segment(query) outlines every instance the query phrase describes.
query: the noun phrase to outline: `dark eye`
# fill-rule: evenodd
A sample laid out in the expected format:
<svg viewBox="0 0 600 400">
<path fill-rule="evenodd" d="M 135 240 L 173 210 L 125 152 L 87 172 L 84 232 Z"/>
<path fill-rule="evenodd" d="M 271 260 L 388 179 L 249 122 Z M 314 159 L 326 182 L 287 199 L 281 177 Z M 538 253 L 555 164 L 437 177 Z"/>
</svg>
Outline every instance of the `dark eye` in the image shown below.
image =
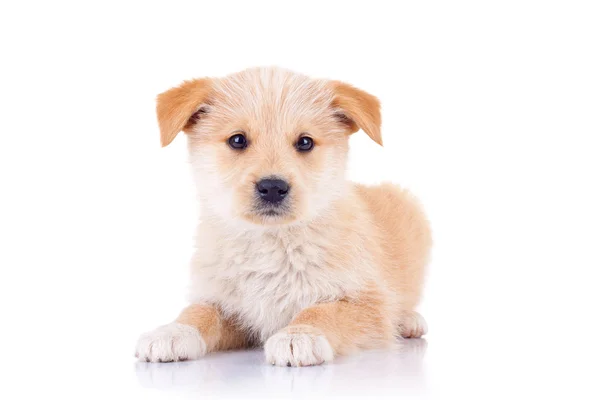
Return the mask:
<svg viewBox="0 0 600 400">
<path fill-rule="evenodd" d="M 246 137 L 242 134 L 235 134 L 228 139 L 228 144 L 229 142 L 230 147 L 236 150 L 242 150 L 246 148 L 248 144 L 247 141 Z"/>
<path fill-rule="evenodd" d="M 314 143 L 312 139 L 312 138 L 304 136 L 302 138 L 301 136 L 296 144 L 297 151 L 306 152 L 310 151 L 314 147 Z"/>
</svg>

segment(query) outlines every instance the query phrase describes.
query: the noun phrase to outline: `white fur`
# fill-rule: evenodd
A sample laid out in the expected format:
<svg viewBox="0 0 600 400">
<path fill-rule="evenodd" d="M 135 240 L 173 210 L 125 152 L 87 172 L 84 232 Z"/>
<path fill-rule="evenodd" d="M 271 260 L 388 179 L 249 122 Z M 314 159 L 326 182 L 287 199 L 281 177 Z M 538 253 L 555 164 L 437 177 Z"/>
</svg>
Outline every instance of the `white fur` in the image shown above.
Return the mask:
<svg viewBox="0 0 600 400">
<path fill-rule="evenodd" d="M 230 229 L 222 225 L 200 224 L 197 241 L 201 243 L 192 261 L 192 282 L 189 299 L 192 303 L 208 303 L 218 305 L 225 315 L 233 318 L 252 334 L 258 343 L 262 343 L 272 335 L 290 323 L 294 316 L 304 309 L 319 302 L 333 301 L 360 289 L 363 283 L 358 274 L 358 268 L 368 268 L 368 255 L 360 254 L 360 248 L 356 249 L 356 265 L 333 266 L 326 263 L 323 251 L 331 244 L 325 232 L 320 232 L 307 226 L 294 226 L 286 228 L 269 228 L 245 230 Z"/>
<path fill-rule="evenodd" d="M 138 341 L 136 349 L 136 356 L 140 361 L 161 362 L 178 361 L 198 359 L 206 353 L 206 345 L 198 330 L 191 326 L 174 322 L 160 327 L 154 330 L 141 335 Z"/>
<path fill-rule="evenodd" d="M 265 345 L 265 354 L 268 363 L 279 366 L 293 366 L 298 367 L 305 366 L 318 365 L 333 360 L 334 353 L 332 348 L 325 336 L 306 333 L 295 333 L 279 332 L 269 338 Z"/>
</svg>

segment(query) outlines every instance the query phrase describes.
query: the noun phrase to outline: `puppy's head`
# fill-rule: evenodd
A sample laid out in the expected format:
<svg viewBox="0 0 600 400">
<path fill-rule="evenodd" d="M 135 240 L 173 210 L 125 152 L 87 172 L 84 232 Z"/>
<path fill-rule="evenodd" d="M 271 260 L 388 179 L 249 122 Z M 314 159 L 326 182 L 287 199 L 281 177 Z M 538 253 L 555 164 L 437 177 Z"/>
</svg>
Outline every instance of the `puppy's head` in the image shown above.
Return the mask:
<svg viewBox="0 0 600 400">
<path fill-rule="evenodd" d="M 162 146 L 168 145 L 181 130 L 187 133 L 190 156 L 200 198 L 208 211 L 223 218 L 248 221 L 255 224 L 270 225 L 290 223 L 311 218 L 326 210 L 330 203 L 343 194 L 346 185 L 344 177 L 349 134 L 361 129 L 381 145 L 379 101 L 373 96 L 342 82 L 313 79 L 284 70 L 273 68 L 260 68 L 243 71 L 224 78 L 207 78 L 188 81 L 158 96 L 157 110 Z"/>
</svg>

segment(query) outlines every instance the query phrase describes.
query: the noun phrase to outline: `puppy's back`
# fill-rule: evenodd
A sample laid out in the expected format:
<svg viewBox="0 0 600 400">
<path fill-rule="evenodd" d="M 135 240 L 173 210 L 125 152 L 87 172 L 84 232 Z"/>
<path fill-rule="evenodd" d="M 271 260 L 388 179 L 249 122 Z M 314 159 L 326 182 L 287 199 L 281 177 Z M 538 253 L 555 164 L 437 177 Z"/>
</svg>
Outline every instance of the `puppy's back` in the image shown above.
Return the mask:
<svg viewBox="0 0 600 400">
<path fill-rule="evenodd" d="M 389 287 L 397 294 L 400 311 L 405 310 L 413 311 L 420 299 L 426 265 L 428 261 L 431 245 L 431 236 L 429 224 L 418 201 L 410 192 L 390 183 L 386 183 L 376 186 L 368 186 L 356 183 L 353 188 L 364 202 L 379 235 L 378 240 L 381 244 L 384 256 L 381 265 L 382 271 L 388 282 Z"/>
</svg>

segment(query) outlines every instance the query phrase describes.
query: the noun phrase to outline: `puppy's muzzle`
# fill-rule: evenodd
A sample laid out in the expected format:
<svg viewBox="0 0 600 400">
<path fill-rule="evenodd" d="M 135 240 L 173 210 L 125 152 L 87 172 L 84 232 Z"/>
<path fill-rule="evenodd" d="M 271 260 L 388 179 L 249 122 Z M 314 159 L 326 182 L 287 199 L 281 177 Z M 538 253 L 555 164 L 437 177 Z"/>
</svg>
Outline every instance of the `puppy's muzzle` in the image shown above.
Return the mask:
<svg viewBox="0 0 600 400">
<path fill-rule="evenodd" d="M 261 200 L 267 203 L 274 204 L 279 203 L 284 200 L 287 195 L 289 191 L 289 185 L 286 181 L 279 179 L 275 179 L 268 178 L 259 180 L 256 185 L 256 190 Z"/>
</svg>

